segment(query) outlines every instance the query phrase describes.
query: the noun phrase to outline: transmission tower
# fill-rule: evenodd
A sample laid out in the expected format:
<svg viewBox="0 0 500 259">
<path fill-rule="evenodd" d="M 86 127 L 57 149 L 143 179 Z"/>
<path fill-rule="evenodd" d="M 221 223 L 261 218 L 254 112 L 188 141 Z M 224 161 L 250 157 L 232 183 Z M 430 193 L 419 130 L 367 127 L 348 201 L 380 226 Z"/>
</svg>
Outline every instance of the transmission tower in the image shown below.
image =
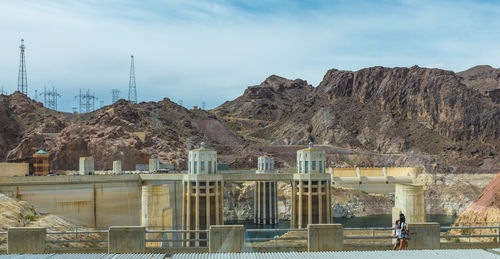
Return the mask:
<svg viewBox="0 0 500 259">
<path fill-rule="evenodd" d="M 180 99 L 178 103 L 179 103 L 180 106 L 183 106 L 183 100 Z"/>
<path fill-rule="evenodd" d="M 57 93 L 57 91 L 55 87 L 52 88 L 52 90 L 47 90 L 46 86 L 45 88 L 44 86 L 44 92 L 43 92 L 39 94 L 44 96 L 44 105 L 49 108 L 53 110 L 57 110 L 57 101 L 58 97 L 61 97 L 61 95 Z"/>
<path fill-rule="evenodd" d="M 202 105 L 202 110 L 206 110 L 205 109 L 206 104 L 203 100 Z"/>
<path fill-rule="evenodd" d="M 24 41 L 25 40 L 21 39 L 20 52 L 20 59 L 18 77 L 18 91 L 26 95 L 27 97 L 28 93 L 28 89 L 27 78 L 26 69 L 25 52 L 25 48 Z"/>
<path fill-rule="evenodd" d="M 76 108 L 78 107 L 72 107 L 72 112 L 75 113 L 76 113 L 78 109 Z"/>
<path fill-rule="evenodd" d="M 118 89 L 112 89 L 112 104 L 119 100 L 119 96 L 120 92 Z"/>
<path fill-rule="evenodd" d="M 3 84 L 1 87 L 0 94 L 3 95 L 7 95 L 7 94 L 4 90 Z"/>
<path fill-rule="evenodd" d="M 79 98 L 79 113 L 87 113 L 92 111 L 95 110 L 95 103 L 98 98 L 97 97 L 96 98 L 94 93 L 91 94 L 89 89 L 88 88 L 87 92 L 82 94 L 82 90 L 80 88 L 80 92 L 79 95 L 75 96 L 75 98 Z"/>
<path fill-rule="evenodd" d="M 129 101 L 134 102 L 132 103 L 137 103 L 137 94 L 136 87 L 135 74 L 134 61 L 134 57 L 132 54 L 131 57 L 130 73 L 129 80 L 129 90 L 128 97 Z"/>
<path fill-rule="evenodd" d="M 36 89 L 35 92 L 35 101 L 38 101 L 38 93 Z"/>
<path fill-rule="evenodd" d="M 100 108 L 104 107 L 104 100 L 100 100 L 99 102 Z"/>
</svg>

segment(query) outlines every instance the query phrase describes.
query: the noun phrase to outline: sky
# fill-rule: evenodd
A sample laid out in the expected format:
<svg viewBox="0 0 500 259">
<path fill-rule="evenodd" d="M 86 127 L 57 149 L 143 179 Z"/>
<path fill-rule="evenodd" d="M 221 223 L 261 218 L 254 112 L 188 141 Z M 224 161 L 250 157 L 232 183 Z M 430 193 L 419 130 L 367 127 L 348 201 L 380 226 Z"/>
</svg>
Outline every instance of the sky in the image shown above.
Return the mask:
<svg viewBox="0 0 500 259">
<path fill-rule="evenodd" d="M 326 1 L 270 0 L 201 1 L 195 0 L 169 1 L 32 0 L 0 0 L 0 85 L 9 94 L 17 89 L 20 38 L 25 39 L 28 86 L 28 95 L 33 98 L 46 87 L 55 87 L 61 95 L 58 102 L 58 110 L 69 111 L 78 106 L 78 89 L 89 90 L 106 105 L 112 102 L 111 89 L 119 89 L 121 98 L 127 99 L 130 63 L 130 55 L 134 54 L 138 101 L 158 101 L 166 97 L 187 107 L 205 104 L 207 108 L 214 108 L 241 95 L 248 86 L 257 85 L 273 74 L 291 79 L 302 78 L 317 87 L 328 69 L 355 70 L 373 66 L 402 67 L 415 65 L 461 71 L 477 65 L 487 64 L 498 68 L 500 63 L 500 4 L 495 1 L 442 1 L 420 0 L 391 1 L 387 0 L 371 1 L 352 0 Z"/>
</svg>

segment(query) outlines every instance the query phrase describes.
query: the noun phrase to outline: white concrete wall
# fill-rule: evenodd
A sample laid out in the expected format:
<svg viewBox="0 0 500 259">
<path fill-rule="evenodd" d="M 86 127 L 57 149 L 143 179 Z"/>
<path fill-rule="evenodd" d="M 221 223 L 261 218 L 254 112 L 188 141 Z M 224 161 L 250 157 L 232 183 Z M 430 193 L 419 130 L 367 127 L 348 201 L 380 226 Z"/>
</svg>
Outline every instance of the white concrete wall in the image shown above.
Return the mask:
<svg viewBox="0 0 500 259">
<path fill-rule="evenodd" d="M 4 162 L 0 163 L 0 176 L 24 176 L 28 174 L 29 172 L 29 163 L 15 163 Z"/>
</svg>

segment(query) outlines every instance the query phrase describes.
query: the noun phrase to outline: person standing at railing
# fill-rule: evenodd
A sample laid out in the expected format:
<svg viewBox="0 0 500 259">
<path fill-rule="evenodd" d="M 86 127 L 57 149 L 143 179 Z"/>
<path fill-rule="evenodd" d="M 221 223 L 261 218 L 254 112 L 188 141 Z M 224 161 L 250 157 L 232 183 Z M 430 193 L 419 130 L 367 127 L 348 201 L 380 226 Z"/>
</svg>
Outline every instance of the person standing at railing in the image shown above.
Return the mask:
<svg viewBox="0 0 500 259">
<path fill-rule="evenodd" d="M 403 215 L 401 212 L 399 222 L 400 220 L 400 250 L 407 250 L 408 248 L 409 231 L 408 230 L 404 214 Z"/>
<path fill-rule="evenodd" d="M 395 239 L 396 237 L 396 242 L 393 247 L 393 250 L 395 250 L 399 248 L 400 247 L 400 243 L 401 229 L 400 221 L 399 219 L 395 221 L 393 236 Z"/>
</svg>

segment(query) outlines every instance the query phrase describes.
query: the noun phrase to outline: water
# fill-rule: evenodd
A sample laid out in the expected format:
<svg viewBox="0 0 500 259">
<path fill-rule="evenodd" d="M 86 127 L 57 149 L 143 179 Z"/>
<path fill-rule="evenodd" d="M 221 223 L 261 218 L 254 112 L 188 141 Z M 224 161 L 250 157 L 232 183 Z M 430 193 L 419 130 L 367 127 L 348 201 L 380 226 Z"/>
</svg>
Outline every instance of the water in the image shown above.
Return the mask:
<svg viewBox="0 0 500 259">
<path fill-rule="evenodd" d="M 375 215 L 363 217 L 343 218 L 333 218 L 333 223 L 340 223 L 345 228 L 350 228 L 359 227 L 363 228 L 376 227 L 391 227 L 392 215 L 389 214 L 385 215 Z M 238 224 L 240 225 L 244 225 L 246 229 L 285 229 L 290 228 L 290 222 L 281 220 L 278 225 L 257 225 L 251 221 L 227 221 L 223 224 L 230 225 Z M 457 218 L 457 216 L 439 215 L 426 215 L 426 222 L 438 222 L 442 226 L 451 226 Z M 270 232 L 247 233 L 247 238 L 267 238 L 284 234 L 288 231 L 274 231 Z"/>
</svg>

